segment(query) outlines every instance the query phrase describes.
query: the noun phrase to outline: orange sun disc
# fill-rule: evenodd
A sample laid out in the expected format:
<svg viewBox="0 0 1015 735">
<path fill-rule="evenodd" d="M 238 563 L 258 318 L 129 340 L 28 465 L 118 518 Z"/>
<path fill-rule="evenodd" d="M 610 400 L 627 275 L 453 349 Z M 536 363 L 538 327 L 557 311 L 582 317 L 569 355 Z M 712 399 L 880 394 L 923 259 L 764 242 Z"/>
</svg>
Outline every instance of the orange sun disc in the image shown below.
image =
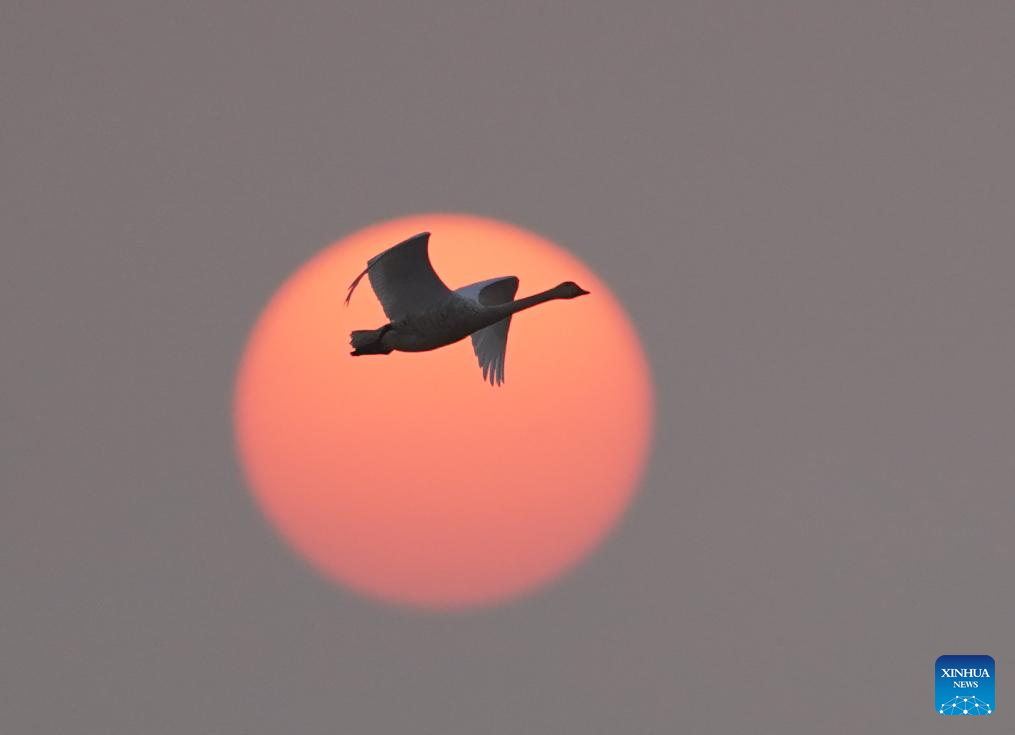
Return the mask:
<svg viewBox="0 0 1015 735">
<path fill-rule="evenodd" d="M 234 411 L 237 452 L 258 505 L 283 538 L 321 573 L 362 594 L 388 602 L 426 608 L 455 608 L 495 604 L 527 594 L 563 574 L 599 544 L 630 503 L 647 458 L 652 424 L 652 386 L 646 357 L 631 321 L 604 281 L 574 256 L 540 236 L 500 221 L 464 215 L 433 214 L 404 217 L 365 228 L 335 243 L 307 262 L 281 285 L 259 317 L 249 337 L 236 377 Z M 350 357 L 349 331 L 378 328 L 388 321 L 365 278 L 346 307 L 345 290 L 370 257 L 420 231 L 430 231 L 430 257 L 437 274 L 453 289 L 497 276 L 519 276 L 519 298 L 571 279 L 592 293 L 573 300 L 552 301 L 515 315 L 511 322 L 503 387 L 484 382 L 470 339 L 430 352 Z"/>
</svg>

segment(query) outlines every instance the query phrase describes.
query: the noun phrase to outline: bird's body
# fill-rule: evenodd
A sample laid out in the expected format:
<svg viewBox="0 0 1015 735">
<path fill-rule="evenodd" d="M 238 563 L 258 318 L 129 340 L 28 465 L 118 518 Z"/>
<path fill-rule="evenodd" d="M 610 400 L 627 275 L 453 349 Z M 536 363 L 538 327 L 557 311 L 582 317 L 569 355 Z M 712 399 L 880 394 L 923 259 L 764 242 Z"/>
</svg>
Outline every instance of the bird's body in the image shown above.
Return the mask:
<svg viewBox="0 0 1015 735">
<path fill-rule="evenodd" d="M 411 313 L 392 323 L 384 338 L 385 342 L 394 350 L 408 352 L 419 352 L 433 350 L 459 341 L 497 321 L 501 318 L 491 314 L 476 303 L 455 294 L 443 302 L 415 313 Z"/>
<path fill-rule="evenodd" d="M 420 352 L 436 349 L 459 341 L 470 335 L 485 379 L 497 384 L 503 383 L 506 345 L 511 316 L 519 311 L 556 299 L 569 299 L 588 293 L 570 281 L 530 297 L 514 300 L 519 280 L 513 276 L 487 280 L 453 291 L 442 282 L 430 264 L 428 253 L 429 233 L 421 233 L 390 248 L 371 259 L 366 268 L 349 287 L 347 304 L 363 275 L 367 276 L 390 321 L 378 329 L 353 331 L 351 335 L 352 355 L 387 354 L 393 351 Z"/>
</svg>

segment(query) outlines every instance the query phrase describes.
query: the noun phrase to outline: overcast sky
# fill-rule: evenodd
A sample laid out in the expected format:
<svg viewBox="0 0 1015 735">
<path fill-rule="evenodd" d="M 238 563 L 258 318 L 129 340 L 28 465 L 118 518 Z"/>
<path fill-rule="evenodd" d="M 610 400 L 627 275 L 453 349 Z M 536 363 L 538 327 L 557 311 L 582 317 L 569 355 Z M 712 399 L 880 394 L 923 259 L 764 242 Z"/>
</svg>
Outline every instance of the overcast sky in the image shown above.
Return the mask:
<svg viewBox="0 0 1015 735">
<path fill-rule="evenodd" d="M 934 662 L 940 654 L 992 654 L 1001 672 L 989 732 L 1012 731 L 1015 420 L 1015 144 L 1015 5 L 1009 2 L 158 3 L 7 3 L 1 24 L 0 362 L 0 732 L 120 735 L 666 733 L 951 732 L 934 707 Z M 564 244 L 608 280 L 640 328 L 658 385 L 654 458 L 639 496 L 609 541 L 574 572 L 526 601 L 472 614 L 424 615 L 375 605 L 326 582 L 283 546 L 251 501 L 234 458 L 230 406 L 233 374 L 249 328 L 276 285 L 330 241 L 384 218 L 436 209 L 504 218 Z"/>
</svg>

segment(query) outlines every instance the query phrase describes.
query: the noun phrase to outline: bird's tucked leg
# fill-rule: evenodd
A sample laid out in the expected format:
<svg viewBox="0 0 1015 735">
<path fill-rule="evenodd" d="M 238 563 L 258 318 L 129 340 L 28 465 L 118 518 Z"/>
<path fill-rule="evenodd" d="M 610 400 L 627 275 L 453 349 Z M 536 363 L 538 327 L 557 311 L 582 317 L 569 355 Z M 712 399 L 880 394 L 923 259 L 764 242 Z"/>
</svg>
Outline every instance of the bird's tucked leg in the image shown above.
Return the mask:
<svg viewBox="0 0 1015 735">
<path fill-rule="evenodd" d="M 356 330 L 351 333 L 350 345 L 355 349 L 349 354 L 356 356 L 374 354 L 389 354 L 393 349 L 382 344 L 382 339 L 386 332 L 393 326 L 389 323 L 378 329 L 370 330 Z"/>
</svg>

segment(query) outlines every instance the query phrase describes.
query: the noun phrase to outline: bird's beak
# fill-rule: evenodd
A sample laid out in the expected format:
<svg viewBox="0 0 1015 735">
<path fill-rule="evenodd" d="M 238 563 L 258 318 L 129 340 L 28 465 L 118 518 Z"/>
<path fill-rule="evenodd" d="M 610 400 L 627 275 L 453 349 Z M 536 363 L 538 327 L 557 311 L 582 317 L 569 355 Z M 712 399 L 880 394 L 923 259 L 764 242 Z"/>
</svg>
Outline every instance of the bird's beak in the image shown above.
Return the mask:
<svg viewBox="0 0 1015 735">
<path fill-rule="evenodd" d="M 588 295 L 590 292 L 586 290 L 582 289 L 580 289 L 580 295 Z"/>
</svg>

